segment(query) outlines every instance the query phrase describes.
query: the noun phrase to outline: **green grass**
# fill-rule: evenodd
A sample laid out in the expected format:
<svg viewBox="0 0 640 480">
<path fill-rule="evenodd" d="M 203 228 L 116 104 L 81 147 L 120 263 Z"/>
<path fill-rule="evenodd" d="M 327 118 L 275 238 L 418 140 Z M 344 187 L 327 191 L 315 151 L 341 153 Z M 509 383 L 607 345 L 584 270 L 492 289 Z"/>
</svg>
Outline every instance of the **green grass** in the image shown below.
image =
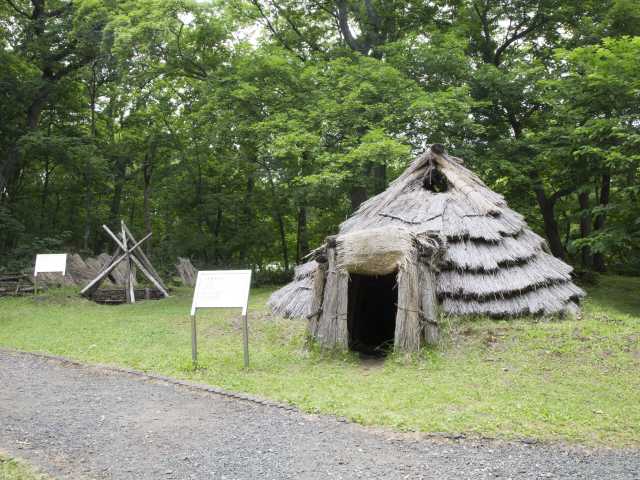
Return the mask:
<svg viewBox="0 0 640 480">
<path fill-rule="evenodd" d="M 38 472 L 37 471 L 25 463 L 21 461 L 11 458 L 0 453 L 0 480 L 47 480 L 51 478 Z"/>
<path fill-rule="evenodd" d="M 250 313 L 251 369 L 245 372 L 242 367 L 241 325 L 238 311 L 204 310 L 198 313 L 200 369 L 193 371 L 190 357 L 189 290 L 180 290 L 171 299 L 118 306 L 98 306 L 67 290 L 52 291 L 39 297 L 0 299 L 0 346 L 62 355 L 85 361 L 127 366 L 206 383 L 294 404 L 307 411 L 337 414 L 364 424 L 391 426 L 395 429 L 456 433 L 503 438 L 531 438 L 593 445 L 640 447 L 640 278 L 604 276 L 599 286 L 589 289 L 582 319 L 563 321 L 494 321 L 483 319 L 447 323 L 446 338 L 438 349 L 426 349 L 413 359 L 393 357 L 380 364 L 359 361 L 354 355 L 305 351 L 303 322 L 273 319 L 264 313 L 269 289 L 252 290 Z"/>
</svg>

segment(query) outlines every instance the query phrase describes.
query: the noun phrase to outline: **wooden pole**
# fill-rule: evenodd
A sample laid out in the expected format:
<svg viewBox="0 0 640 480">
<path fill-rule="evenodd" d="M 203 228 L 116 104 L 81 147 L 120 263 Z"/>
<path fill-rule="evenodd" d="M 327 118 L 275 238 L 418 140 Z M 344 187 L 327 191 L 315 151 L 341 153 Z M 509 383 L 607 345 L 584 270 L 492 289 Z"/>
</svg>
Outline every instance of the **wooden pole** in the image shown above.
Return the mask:
<svg viewBox="0 0 640 480">
<path fill-rule="evenodd" d="M 163 295 L 168 298 L 169 296 L 166 288 L 160 280 L 149 271 L 147 266 L 143 263 L 142 259 L 137 258 L 141 251 L 137 250 L 140 245 L 149 238 L 153 234 L 149 233 L 128 250 L 130 252 L 130 258 L 149 280 L 160 290 Z M 126 246 L 121 244 L 120 240 L 117 237 L 106 225 L 102 225 L 104 229 L 121 248 L 126 248 Z M 127 228 L 125 224 L 125 229 Z"/>
<path fill-rule="evenodd" d="M 249 366 L 249 357 L 248 334 L 248 321 L 247 312 L 245 312 L 243 316 L 243 341 L 244 363 L 244 367 L 246 370 Z"/>
<path fill-rule="evenodd" d="M 196 317 L 195 312 L 191 317 L 191 329 L 192 351 L 192 358 L 194 369 L 197 365 L 197 342 L 196 321 Z"/>
<path fill-rule="evenodd" d="M 148 239 L 152 234 L 150 233 L 144 236 L 140 241 L 136 241 L 123 221 L 121 221 L 121 230 L 118 235 L 112 232 L 106 225 L 102 225 L 103 228 L 116 244 L 117 248 L 110 262 L 89 284 L 84 287 L 80 293 L 86 296 L 98 288 L 100 284 L 104 279 L 121 261 L 126 260 L 127 264 L 127 272 L 125 278 L 125 295 L 129 303 L 135 303 L 135 267 L 136 265 L 161 293 L 165 297 L 169 297 L 167 289 L 155 270 L 142 251 L 138 249 L 142 243 Z"/>
<path fill-rule="evenodd" d="M 134 255 L 131 256 L 132 260 L 149 280 L 156 286 L 165 297 L 169 297 L 169 295 L 163 287 L 146 269 L 142 264 L 140 260 Z"/>
<path fill-rule="evenodd" d="M 436 291 L 436 284 L 435 275 L 432 269 L 427 265 L 423 263 L 421 266 L 421 275 L 420 282 L 422 295 L 421 304 L 421 308 L 424 325 L 424 336 L 426 344 L 433 346 L 437 345 L 439 340 L 438 309 Z"/>
<path fill-rule="evenodd" d="M 124 247 L 121 242 L 115 234 L 105 225 L 103 225 L 103 229 L 107 232 L 121 249 L 125 248 Z M 129 250 L 129 252 L 131 252 L 135 250 L 145 241 L 153 234 L 149 233 L 139 241 L 134 244 Z"/>
<path fill-rule="evenodd" d="M 159 275 L 146 255 L 142 249 L 138 249 L 136 253 L 139 257 L 140 261 L 155 278 L 159 284 L 163 287 L 163 290 L 168 290 L 166 286 L 162 281 Z M 124 227 L 129 237 L 133 243 L 137 243 L 135 238 L 125 223 Z M 152 235 L 150 232 L 145 239 Z"/>
<path fill-rule="evenodd" d="M 123 220 L 121 220 L 121 226 L 122 246 L 124 247 L 126 258 L 127 273 L 125 279 L 125 291 L 127 302 L 131 304 L 135 303 L 135 294 L 133 282 L 132 262 L 131 259 L 130 250 L 128 250 L 128 243 Z"/>
<path fill-rule="evenodd" d="M 105 268 L 102 272 L 83 289 L 80 293 L 84 295 L 86 293 L 95 289 L 104 278 L 124 259 L 126 258 L 126 254 L 123 254 Z"/>
</svg>

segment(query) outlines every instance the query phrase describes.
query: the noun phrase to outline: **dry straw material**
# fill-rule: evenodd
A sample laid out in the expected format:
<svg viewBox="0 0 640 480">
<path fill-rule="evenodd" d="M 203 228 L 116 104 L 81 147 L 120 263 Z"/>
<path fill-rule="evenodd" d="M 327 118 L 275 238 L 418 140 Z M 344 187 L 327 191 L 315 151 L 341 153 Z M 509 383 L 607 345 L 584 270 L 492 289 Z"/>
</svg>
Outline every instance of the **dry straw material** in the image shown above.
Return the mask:
<svg viewBox="0 0 640 480">
<path fill-rule="evenodd" d="M 570 266 L 550 255 L 543 239 L 529 229 L 523 217 L 509 208 L 501 195 L 491 190 L 472 172 L 464 166 L 461 159 L 448 155 L 440 148 L 433 146 L 413 162 L 400 177 L 390 184 L 387 190 L 363 203 L 358 210 L 340 226 L 336 244 L 337 266 L 358 265 L 356 271 L 373 274 L 379 271 L 389 271 L 391 265 L 400 258 L 409 258 L 408 253 L 416 244 L 406 239 L 439 238 L 442 250 L 433 269 L 440 314 L 509 317 L 532 314 L 549 315 L 576 311 L 579 300 L 585 293 L 572 283 Z M 312 260 L 297 269 L 293 282 L 273 294 L 269 303 L 277 314 L 296 317 L 308 317 L 311 313 L 313 280 L 318 264 Z M 435 170 L 446 180 L 446 189 L 434 189 L 427 181 Z M 325 250 L 319 247 L 311 257 L 316 258 Z M 381 259 L 389 260 L 386 265 L 374 264 Z M 423 278 L 412 271 L 412 278 Z M 375 234 L 383 230 L 387 235 Z M 403 308 L 400 298 L 398 308 Z"/>
</svg>

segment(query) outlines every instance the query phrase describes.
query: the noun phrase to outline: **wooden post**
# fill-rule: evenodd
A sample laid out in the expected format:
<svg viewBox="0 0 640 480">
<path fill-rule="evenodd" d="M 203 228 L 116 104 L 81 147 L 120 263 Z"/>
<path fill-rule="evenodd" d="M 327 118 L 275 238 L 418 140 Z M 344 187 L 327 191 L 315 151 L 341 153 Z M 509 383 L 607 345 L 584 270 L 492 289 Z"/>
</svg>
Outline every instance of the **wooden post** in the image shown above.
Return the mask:
<svg viewBox="0 0 640 480">
<path fill-rule="evenodd" d="M 166 297 L 170 296 L 166 293 L 167 287 L 162 281 L 159 275 L 141 248 L 136 250 L 135 254 L 139 257 L 140 263 L 142 263 L 150 274 L 154 277 L 157 282 L 162 288 L 158 288 L 165 294 Z M 130 239 L 134 244 L 140 244 L 135 238 L 132 234 L 128 227 L 124 223 L 124 228 Z M 148 233 L 145 239 L 150 237 L 152 233 Z"/>
<path fill-rule="evenodd" d="M 244 312 L 243 319 L 243 342 L 244 364 L 244 368 L 248 370 L 249 364 L 249 357 L 248 334 L 248 312 Z"/>
<path fill-rule="evenodd" d="M 135 255 L 131 257 L 133 261 L 143 273 L 160 291 L 165 297 L 169 297 L 169 295 L 163 287 L 157 280 L 154 276 L 150 274 Z"/>
<path fill-rule="evenodd" d="M 123 254 L 114 261 L 109 265 L 93 280 L 86 286 L 84 288 L 80 293 L 84 295 L 98 288 L 99 285 L 104 279 L 120 262 L 126 258 L 126 254 Z"/>
<path fill-rule="evenodd" d="M 135 294 L 133 282 L 132 262 L 131 257 L 130 251 L 128 248 L 128 242 L 123 220 L 121 220 L 121 227 L 122 245 L 126 255 L 125 260 L 127 268 L 127 273 L 125 279 L 125 291 L 127 302 L 132 304 L 135 303 Z"/>
<path fill-rule="evenodd" d="M 349 277 L 347 272 L 338 268 L 336 264 L 336 251 L 335 247 L 327 247 L 327 254 L 328 262 L 324 292 L 322 303 L 322 310 L 318 319 L 317 339 L 322 346 L 330 348 L 341 347 L 348 348 L 348 341 L 347 310 L 348 306 L 348 287 Z"/>
<path fill-rule="evenodd" d="M 114 234 L 105 224 L 103 228 L 116 244 L 117 248 L 109 264 L 105 266 L 101 272 L 88 284 L 79 292 L 83 295 L 88 296 L 98 288 L 100 284 L 119 263 L 126 260 L 127 266 L 127 273 L 125 277 L 125 294 L 126 300 L 130 303 L 135 303 L 135 267 L 137 266 L 142 272 L 160 291 L 164 297 L 169 297 L 167 290 L 155 270 L 142 251 L 138 249 L 142 243 L 150 237 L 151 232 L 138 241 L 132 236 L 125 223 L 121 220 L 121 230 L 118 235 Z"/>
<path fill-rule="evenodd" d="M 319 326 L 319 321 L 323 305 L 323 298 L 326 280 L 327 262 L 319 262 L 314 277 L 313 294 L 308 321 L 308 333 L 311 338 L 316 338 Z"/>
<path fill-rule="evenodd" d="M 421 274 L 421 287 L 422 295 L 421 304 L 422 318 L 424 325 L 424 336 L 426 344 L 433 346 L 438 344 L 439 340 L 438 310 L 437 301 L 435 275 L 432 269 L 427 265 L 423 263 L 420 268 Z"/>
<path fill-rule="evenodd" d="M 407 259 L 398 271 L 398 304 L 396 318 L 396 324 L 394 336 L 394 350 L 402 352 L 416 352 L 420 350 L 422 334 L 420 322 L 421 318 L 420 309 L 421 301 L 420 288 L 420 272 L 417 265 L 417 255 L 413 255 L 411 259 Z"/>
<path fill-rule="evenodd" d="M 195 312 L 191 317 L 191 330 L 192 352 L 192 361 L 195 369 L 197 365 L 197 344 L 196 321 L 196 316 Z"/>
</svg>

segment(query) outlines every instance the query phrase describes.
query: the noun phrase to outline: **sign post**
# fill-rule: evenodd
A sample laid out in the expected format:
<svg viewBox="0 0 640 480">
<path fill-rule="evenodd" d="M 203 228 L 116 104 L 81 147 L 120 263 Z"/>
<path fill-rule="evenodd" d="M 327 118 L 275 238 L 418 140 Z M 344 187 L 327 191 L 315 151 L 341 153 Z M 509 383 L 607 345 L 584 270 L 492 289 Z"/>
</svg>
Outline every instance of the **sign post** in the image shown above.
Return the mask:
<svg viewBox="0 0 640 480">
<path fill-rule="evenodd" d="M 34 269 L 34 295 L 37 294 L 37 290 L 38 286 L 37 281 L 37 277 L 38 273 L 60 273 L 64 276 L 66 272 L 67 254 L 37 254 Z"/>
<path fill-rule="evenodd" d="M 198 271 L 190 315 L 191 320 L 192 359 L 195 366 L 197 362 L 197 333 L 196 312 L 198 308 L 226 308 L 233 307 L 242 308 L 243 324 L 243 339 L 244 365 L 247 369 L 249 365 L 248 332 L 248 322 L 247 315 L 251 276 L 251 270 L 224 270 L 220 271 Z"/>
</svg>

